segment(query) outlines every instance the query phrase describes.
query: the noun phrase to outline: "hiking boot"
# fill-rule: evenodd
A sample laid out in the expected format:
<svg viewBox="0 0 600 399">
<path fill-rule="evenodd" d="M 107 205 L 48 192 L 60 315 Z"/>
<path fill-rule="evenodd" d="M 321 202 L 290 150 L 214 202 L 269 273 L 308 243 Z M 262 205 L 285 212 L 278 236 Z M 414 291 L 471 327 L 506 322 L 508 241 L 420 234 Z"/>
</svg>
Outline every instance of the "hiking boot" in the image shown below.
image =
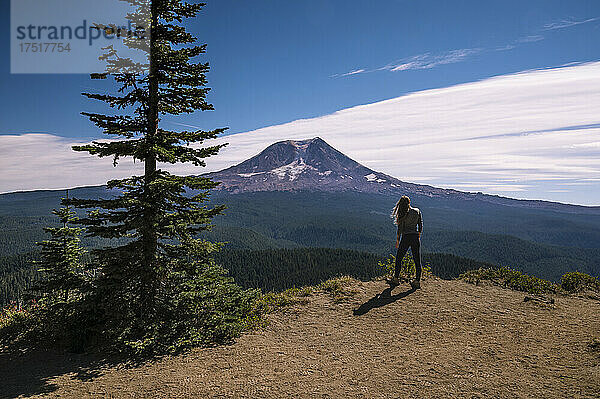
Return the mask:
<svg viewBox="0 0 600 399">
<path fill-rule="evenodd" d="M 411 287 L 414 289 L 419 289 L 421 288 L 420 283 L 420 281 L 418 280 L 414 280 L 410 282 Z"/>
<path fill-rule="evenodd" d="M 400 282 L 398 278 L 397 277 L 393 277 L 393 278 L 387 280 L 387 282 L 391 285 L 392 285 L 396 286 L 400 284 Z"/>
</svg>

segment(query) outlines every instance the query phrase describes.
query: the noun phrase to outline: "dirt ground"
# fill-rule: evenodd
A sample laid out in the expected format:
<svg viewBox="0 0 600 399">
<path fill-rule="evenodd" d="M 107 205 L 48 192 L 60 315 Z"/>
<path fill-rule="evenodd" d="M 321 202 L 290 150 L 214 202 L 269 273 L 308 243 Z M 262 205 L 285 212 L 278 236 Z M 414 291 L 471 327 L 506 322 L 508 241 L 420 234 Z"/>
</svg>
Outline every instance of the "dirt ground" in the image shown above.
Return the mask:
<svg viewBox="0 0 600 399">
<path fill-rule="evenodd" d="M 428 279 L 421 290 L 413 291 L 405 284 L 391 290 L 384 281 L 356 283 L 357 294 L 348 302 L 337 304 L 324 294 L 312 295 L 309 303 L 272 314 L 270 325 L 263 330 L 245 335 L 229 346 L 195 350 L 185 355 L 164 358 L 144 365 L 129 367 L 108 364 L 88 356 L 50 352 L 19 355 L 0 353 L 0 397 L 89 398 L 436 398 L 600 398 L 600 352 L 588 346 L 593 337 L 600 337 L 600 301 L 578 297 L 558 297 L 554 306 L 525 300 L 525 294 L 491 286 L 474 286 L 463 282 Z"/>
</svg>

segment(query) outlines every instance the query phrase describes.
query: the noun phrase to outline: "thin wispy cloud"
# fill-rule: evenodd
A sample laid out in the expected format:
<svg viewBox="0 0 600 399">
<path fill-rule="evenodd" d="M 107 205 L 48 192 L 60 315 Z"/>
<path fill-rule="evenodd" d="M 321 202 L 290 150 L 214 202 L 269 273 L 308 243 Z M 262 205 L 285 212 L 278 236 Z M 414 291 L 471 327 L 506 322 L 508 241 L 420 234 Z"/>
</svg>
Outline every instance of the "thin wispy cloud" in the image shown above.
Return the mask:
<svg viewBox="0 0 600 399">
<path fill-rule="evenodd" d="M 555 22 L 549 23 L 544 25 L 543 30 L 554 30 L 568 28 L 574 26 L 585 24 L 597 21 L 600 21 L 600 17 L 591 18 L 577 21 L 573 18 L 565 19 Z"/>
<path fill-rule="evenodd" d="M 349 76 L 356 75 L 368 72 L 370 72 L 364 69 L 355 69 L 348 72 L 339 74 L 335 74 L 328 76 L 331 78 L 341 77 L 345 77 Z"/>
<path fill-rule="evenodd" d="M 600 197 L 600 181 L 590 180 L 600 176 L 600 125 L 597 111 L 600 107 L 600 62 L 551 69 L 527 71 L 444 88 L 416 92 L 388 100 L 346 109 L 321 117 L 301 120 L 219 138 L 210 144 L 229 143 L 217 157 L 207 159 L 207 169 L 188 165 L 162 166 L 178 173 L 195 174 L 223 169 L 253 156 L 275 141 L 321 137 L 337 149 L 369 167 L 410 182 L 526 198 L 538 198 L 588 204 Z M 59 188 L 97 184 L 138 171 L 142 165 L 125 160 L 114 169 L 110 161 L 72 152 L 70 146 L 82 141 L 37 134 L 28 135 L 0 136 L 0 192 L 24 189 Z M 570 188 L 572 193 L 559 191 Z"/>
<path fill-rule="evenodd" d="M 451 64 L 465 61 L 472 55 L 487 51 L 507 51 L 512 50 L 520 46 L 545 40 L 545 36 L 539 33 L 546 31 L 557 30 L 598 21 L 600 21 L 600 17 L 595 17 L 582 20 L 575 20 L 574 18 L 564 19 L 559 21 L 546 24 L 540 29 L 538 29 L 538 33 L 521 37 L 508 44 L 495 47 L 485 48 L 473 48 L 457 49 L 438 54 L 426 53 L 405 58 L 378 68 L 370 69 L 355 69 L 345 73 L 331 75 L 330 77 L 346 77 L 354 75 L 379 71 L 389 71 L 394 72 L 416 70 L 431 69 L 441 65 Z"/>
<path fill-rule="evenodd" d="M 166 120 L 165 121 L 165 122 L 174 125 L 181 126 L 191 128 L 197 130 L 201 130 L 202 128 L 198 126 L 189 124 L 182 123 Z"/>
<path fill-rule="evenodd" d="M 384 66 L 369 70 L 361 69 L 354 70 L 341 74 L 332 75 L 331 77 L 344 77 L 359 74 L 380 71 L 389 71 L 393 72 L 415 70 L 431 69 L 441 65 L 451 64 L 461 62 L 465 60 L 472 55 L 483 51 L 479 48 L 468 48 L 464 49 L 458 49 L 452 50 L 439 54 L 426 53 L 405 58 L 395 61 Z"/>
<path fill-rule="evenodd" d="M 365 70 L 363 69 L 357 69 L 343 74 L 340 76 L 349 76 L 359 74 L 365 72 Z"/>
<path fill-rule="evenodd" d="M 494 50 L 497 51 L 506 51 L 511 50 L 515 48 L 516 48 L 516 46 L 512 44 L 507 44 L 509 45 L 500 46 L 495 48 Z"/>
<path fill-rule="evenodd" d="M 530 43 L 537 42 L 543 40 L 544 40 L 544 36 L 540 35 L 527 35 L 529 36 L 522 37 L 518 39 L 517 40 L 518 43 Z"/>
<path fill-rule="evenodd" d="M 456 63 L 464 61 L 468 57 L 481 51 L 479 48 L 472 48 L 468 49 L 460 49 L 452 50 L 438 55 L 427 53 L 403 59 L 398 62 L 386 65 L 379 70 L 388 70 L 393 72 L 402 71 L 434 68 L 438 66 Z"/>
</svg>

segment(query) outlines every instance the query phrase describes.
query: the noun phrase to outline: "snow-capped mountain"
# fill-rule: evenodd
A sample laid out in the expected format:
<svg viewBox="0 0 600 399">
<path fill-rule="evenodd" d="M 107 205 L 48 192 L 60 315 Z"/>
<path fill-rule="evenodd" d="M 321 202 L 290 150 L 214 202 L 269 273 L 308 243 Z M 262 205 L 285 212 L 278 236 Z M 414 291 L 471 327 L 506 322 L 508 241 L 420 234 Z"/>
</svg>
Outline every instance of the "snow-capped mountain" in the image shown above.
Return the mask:
<svg viewBox="0 0 600 399">
<path fill-rule="evenodd" d="M 222 183 L 216 189 L 234 194 L 247 192 L 268 191 L 321 191 L 332 192 L 347 191 L 399 195 L 416 195 L 461 200 L 476 200 L 500 205 L 530 208 L 540 208 L 564 212 L 600 214 L 600 207 L 586 207 L 545 201 L 521 200 L 479 193 L 472 193 L 405 182 L 393 177 L 366 167 L 348 157 L 332 147 L 320 137 L 304 140 L 289 140 L 277 142 L 269 146 L 257 155 L 239 164 L 217 172 L 204 175 Z"/>
<path fill-rule="evenodd" d="M 329 145 L 319 137 L 298 141 L 290 140 L 274 143 L 257 155 L 239 164 L 218 172 L 211 173 L 206 175 L 221 183 L 218 189 L 234 193 L 260 191 L 295 191 L 299 190 L 320 191 L 354 191 L 379 193 L 412 190 L 418 189 L 417 185 L 405 183 L 388 175 L 371 170 L 346 156 Z"/>
</svg>

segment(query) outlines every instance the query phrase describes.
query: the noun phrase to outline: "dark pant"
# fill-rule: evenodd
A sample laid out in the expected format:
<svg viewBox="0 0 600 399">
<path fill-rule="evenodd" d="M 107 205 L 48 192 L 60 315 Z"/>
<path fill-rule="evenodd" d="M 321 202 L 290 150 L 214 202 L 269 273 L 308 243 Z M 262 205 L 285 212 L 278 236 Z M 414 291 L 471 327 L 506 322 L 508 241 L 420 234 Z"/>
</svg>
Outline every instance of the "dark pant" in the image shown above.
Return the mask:
<svg viewBox="0 0 600 399">
<path fill-rule="evenodd" d="M 413 258 L 416 268 L 416 279 L 418 282 L 421 278 L 422 269 L 421 266 L 420 243 L 420 238 L 419 234 L 403 234 L 400 241 L 396 256 L 395 265 L 395 277 L 398 277 L 400 272 L 402 260 L 410 246 Z"/>
</svg>

